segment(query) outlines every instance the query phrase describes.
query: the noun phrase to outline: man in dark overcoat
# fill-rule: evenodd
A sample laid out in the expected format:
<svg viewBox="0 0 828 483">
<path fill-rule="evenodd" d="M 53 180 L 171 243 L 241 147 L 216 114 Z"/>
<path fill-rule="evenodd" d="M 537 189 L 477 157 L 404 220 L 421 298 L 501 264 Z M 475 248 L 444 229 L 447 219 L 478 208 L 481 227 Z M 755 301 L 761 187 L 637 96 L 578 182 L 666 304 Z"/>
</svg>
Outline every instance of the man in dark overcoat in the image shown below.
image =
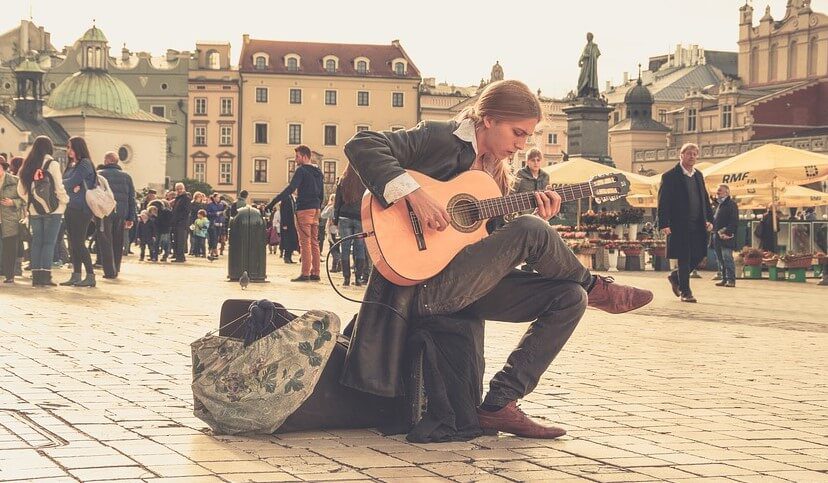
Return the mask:
<svg viewBox="0 0 828 483">
<path fill-rule="evenodd" d="M 687 143 L 680 150 L 680 160 L 676 166 L 663 174 L 658 197 L 658 219 L 660 231 L 667 236 L 667 258 L 678 259 L 678 269 L 671 272 L 668 278 L 674 293 L 683 302 L 696 302 L 689 284 L 690 273 L 702 260 L 706 255 L 708 242 L 708 234 L 712 229 L 713 215 L 702 173 L 694 168 L 699 152 L 698 145 Z"/>
<path fill-rule="evenodd" d="M 730 190 L 727 185 L 723 184 L 718 187 L 716 196 L 718 204 L 714 214 L 713 231 L 713 245 L 722 274 L 722 280 L 714 285 L 726 287 L 735 287 L 735 265 L 733 257 L 733 251 L 736 247 L 736 232 L 738 224 L 738 206 L 730 195 Z"/>
</svg>

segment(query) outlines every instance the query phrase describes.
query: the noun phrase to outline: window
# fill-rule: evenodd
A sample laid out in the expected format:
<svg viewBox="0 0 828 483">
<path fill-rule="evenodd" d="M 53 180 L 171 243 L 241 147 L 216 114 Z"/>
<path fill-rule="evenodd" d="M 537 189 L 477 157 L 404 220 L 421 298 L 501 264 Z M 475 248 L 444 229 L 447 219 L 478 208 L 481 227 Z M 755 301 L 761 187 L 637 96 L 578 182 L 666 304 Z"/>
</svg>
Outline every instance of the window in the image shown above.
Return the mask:
<svg viewBox="0 0 828 483">
<path fill-rule="evenodd" d="M 405 75 L 405 64 L 402 62 L 396 62 L 394 65 L 394 70 L 395 74 L 400 76 Z"/>
<path fill-rule="evenodd" d="M 547 144 L 558 144 L 558 137 L 557 133 L 548 133 Z"/>
<path fill-rule="evenodd" d="M 369 92 L 367 91 L 358 91 L 357 96 L 357 105 L 360 106 L 369 106 Z"/>
<path fill-rule="evenodd" d="M 222 125 L 224 126 L 220 126 L 220 145 L 225 146 L 232 146 L 232 126 L 226 125 Z"/>
<path fill-rule="evenodd" d="M 817 66 L 819 57 L 818 42 L 818 37 L 812 37 L 809 43 L 808 51 L 807 70 L 807 75 L 812 76 L 816 75 L 817 71 Z"/>
<path fill-rule="evenodd" d="M 798 74 L 798 44 L 796 40 L 792 40 L 789 45 L 788 68 L 788 79 L 793 79 L 797 78 Z"/>
<path fill-rule="evenodd" d="M 754 47 L 751 51 L 749 59 L 749 70 L 750 68 L 749 79 L 751 84 L 757 83 L 759 78 L 759 51 L 758 47 Z"/>
<path fill-rule="evenodd" d="M 294 175 L 296 170 L 296 165 L 295 160 L 296 159 L 292 158 L 288 160 L 288 181 L 289 183 L 292 179 Z"/>
<path fill-rule="evenodd" d="M 696 131 L 696 125 L 697 109 L 688 109 L 687 114 L 687 131 L 692 132 Z"/>
<path fill-rule="evenodd" d="M 265 70 L 267 66 L 267 60 L 265 56 L 257 56 L 254 60 L 254 68 L 257 70 Z"/>
<path fill-rule="evenodd" d="M 128 145 L 123 145 L 118 149 L 117 153 L 119 160 L 124 163 L 129 163 L 132 159 L 132 148 Z"/>
<path fill-rule="evenodd" d="M 726 105 L 722 107 L 722 111 L 721 128 L 730 128 L 732 125 L 732 105 Z"/>
<path fill-rule="evenodd" d="M 253 182 L 260 183 L 266 183 L 268 178 L 267 174 L 268 168 L 268 163 L 267 159 L 254 159 L 254 177 Z"/>
<path fill-rule="evenodd" d="M 194 179 L 200 182 L 205 182 L 206 162 L 195 162 L 193 166 L 193 171 Z"/>
<path fill-rule="evenodd" d="M 233 115 L 233 98 L 221 98 L 220 105 L 220 114 L 224 116 Z"/>
<path fill-rule="evenodd" d="M 220 161 L 219 166 L 219 184 L 232 184 L 232 161 Z"/>
<path fill-rule="evenodd" d="M 620 113 L 619 111 L 615 111 L 613 114 L 613 124 L 617 124 L 620 120 Z"/>
<path fill-rule="evenodd" d="M 206 126 L 194 126 L 194 146 L 205 146 L 207 143 L 207 130 Z"/>
<path fill-rule="evenodd" d="M 195 108 L 194 115 L 207 115 L 207 98 L 195 98 Z"/>
<path fill-rule="evenodd" d="M 219 52 L 212 51 L 207 55 L 208 65 L 209 69 L 214 70 L 219 70 L 221 67 L 221 58 Z"/>
<path fill-rule="evenodd" d="M 155 106 L 151 106 L 151 110 L 152 114 L 153 114 L 160 117 L 166 117 L 166 107 L 162 105 L 157 105 Z"/>
<path fill-rule="evenodd" d="M 326 72 L 331 73 L 335 73 L 337 69 L 336 62 L 334 59 L 327 59 L 325 63 L 325 68 Z"/>
<path fill-rule="evenodd" d="M 370 126 L 366 125 L 357 125 L 356 128 L 356 132 L 360 132 L 369 130 L 370 128 Z"/>
<path fill-rule="evenodd" d="M 333 125 L 325 125 L 324 128 L 324 145 L 329 146 L 335 146 L 337 143 L 337 126 Z"/>
<path fill-rule="evenodd" d="M 325 105 L 336 105 L 337 103 L 337 91 L 333 90 L 325 90 Z"/>
<path fill-rule="evenodd" d="M 292 145 L 297 145 L 302 143 L 302 126 L 299 124 L 289 124 L 288 143 Z"/>
<path fill-rule="evenodd" d="M 257 103 L 267 103 L 268 101 L 268 88 L 264 87 L 256 87 L 255 94 L 255 98 Z"/>
<path fill-rule="evenodd" d="M 357 62 L 356 69 L 359 74 L 366 74 L 368 70 L 368 64 L 365 60 L 361 60 Z"/>
<path fill-rule="evenodd" d="M 659 122 L 663 124 L 666 124 L 667 120 L 667 113 L 666 109 L 659 109 L 658 113 L 659 115 Z"/>
<path fill-rule="evenodd" d="M 768 56 L 768 81 L 773 81 L 777 79 L 778 57 L 778 47 L 777 43 L 773 43 L 770 48 Z"/>
<path fill-rule="evenodd" d="M 336 161 L 332 160 L 325 160 L 323 163 L 323 183 L 329 187 L 333 187 L 336 183 L 337 171 L 337 165 Z"/>
<path fill-rule="evenodd" d="M 301 104 L 302 102 L 302 90 L 297 88 L 291 88 L 289 92 L 289 100 L 290 104 Z"/>
<path fill-rule="evenodd" d="M 260 144 L 264 144 L 268 143 L 268 125 L 265 123 L 254 123 L 254 143 Z"/>
<path fill-rule="evenodd" d="M 404 94 L 400 92 L 395 92 L 393 93 L 392 94 L 392 107 L 403 107 L 404 103 Z"/>
<path fill-rule="evenodd" d="M 298 59 L 294 58 L 288 58 L 287 61 L 287 70 L 293 72 L 298 71 L 299 69 L 299 64 Z"/>
</svg>

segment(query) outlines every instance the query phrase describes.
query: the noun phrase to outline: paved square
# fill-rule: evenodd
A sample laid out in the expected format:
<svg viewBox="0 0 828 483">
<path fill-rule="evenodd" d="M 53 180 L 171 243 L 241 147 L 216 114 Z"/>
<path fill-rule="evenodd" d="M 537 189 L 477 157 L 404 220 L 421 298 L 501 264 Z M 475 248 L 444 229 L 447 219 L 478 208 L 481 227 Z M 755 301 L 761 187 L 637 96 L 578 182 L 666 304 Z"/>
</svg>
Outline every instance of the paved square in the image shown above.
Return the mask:
<svg viewBox="0 0 828 483">
<path fill-rule="evenodd" d="M 696 479 L 745 482 L 828 481 L 828 379 L 825 368 L 828 339 L 828 288 L 787 282 L 739 281 L 736 289 L 717 288 L 707 279 L 691 281 L 700 304 L 682 304 L 671 294 L 663 273 L 614 273 L 620 281 L 656 290 L 656 301 L 638 312 L 617 316 L 589 310 L 567 346 L 522 407 L 531 415 L 561 424 L 570 432 L 564 440 L 541 441 L 509 437 L 482 437 L 470 442 L 423 445 L 407 443 L 403 436 L 383 437 L 373 430 L 323 431 L 264 437 L 212 437 L 192 414 L 189 343 L 217 327 L 220 304 L 227 298 L 269 298 L 294 309 L 326 308 L 346 318 L 356 311 L 356 305 L 338 298 L 325 283 L 297 284 L 286 281 L 298 270 L 269 256 L 269 284 L 253 284 L 243 293 L 237 284 L 224 282 L 225 264 L 200 260 L 174 266 L 127 261 L 119 281 L 101 280 L 95 289 L 55 288 L 36 291 L 19 279 L 17 285 L 0 287 L 0 480 L 261 481 L 688 481 Z M 487 377 L 497 370 L 525 330 L 526 324 L 488 323 L 486 343 Z M 59 282 L 70 274 L 62 270 L 54 272 Z M 344 290 L 357 298 L 361 290 L 353 287 Z"/>
</svg>

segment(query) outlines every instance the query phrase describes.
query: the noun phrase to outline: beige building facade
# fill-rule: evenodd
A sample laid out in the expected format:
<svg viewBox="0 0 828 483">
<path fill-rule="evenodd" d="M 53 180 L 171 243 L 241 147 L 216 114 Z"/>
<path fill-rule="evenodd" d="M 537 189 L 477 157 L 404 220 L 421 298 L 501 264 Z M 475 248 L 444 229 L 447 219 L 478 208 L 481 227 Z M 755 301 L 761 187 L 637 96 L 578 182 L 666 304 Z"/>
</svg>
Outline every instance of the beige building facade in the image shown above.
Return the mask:
<svg viewBox="0 0 828 483">
<path fill-rule="evenodd" d="M 241 136 L 239 121 L 239 70 L 232 68 L 230 60 L 230 44 L 199 42 L 196 47 L 195 65 L 190 68 L 188 104 L 190 108 L 187 159 L 187 177 L 210 184 L 215 192 L 234 195 L 238 193 L 240 176 L 239 147 Z"/>
<path fill-rule="evenodd" d="M 389 45 L 332 44 L 255 40 L 245 35 L 239 65 L 241 84 L 241 128 L 239 189 L 247 190 L 252 201 L 265 201 L 281 191 L 289 182 L 295 170 L 294 149 L 301 144 L 308 145 L 314 153 L 313 160 L 323 171 L 326 193 L 333 193 L 337 177 L 348 167 L 343 145 L 359 130 L 393 130 L 413 127 L 419 120 L 418 88 L 421 80 L 419 71 L 396 40 Z"/>
<path fill-rule="evenodd" d="M 504 80 L 504 71 L 498 60 L 492 68 L 489 80 L 481 79 L 479 86 L 458 86 L 446 83 L 436 83 L 435 78 L 425 78 L 420 87 L 420 117 L 424 120 L 432 120 L 447 121 L 453 119 L 465 109 L 473 105 L 485 86 L 494 81 Z M 520 169 L 525 162 L 525 155 L 531 148 L 537 148 L 543 153 L 546 166 L 563 160 L 567 143 L 566 130 L 567 126 L 566 115 L 562 109 L 568 105 L 565 101 L 542 96 L 539 90 L 538 94 L 543 113 L 543 118 L 536 127 L 535 133 L 528 138 L 525 150 L 517 153 L 512 161 L 513 170 Z"/>
</svg>

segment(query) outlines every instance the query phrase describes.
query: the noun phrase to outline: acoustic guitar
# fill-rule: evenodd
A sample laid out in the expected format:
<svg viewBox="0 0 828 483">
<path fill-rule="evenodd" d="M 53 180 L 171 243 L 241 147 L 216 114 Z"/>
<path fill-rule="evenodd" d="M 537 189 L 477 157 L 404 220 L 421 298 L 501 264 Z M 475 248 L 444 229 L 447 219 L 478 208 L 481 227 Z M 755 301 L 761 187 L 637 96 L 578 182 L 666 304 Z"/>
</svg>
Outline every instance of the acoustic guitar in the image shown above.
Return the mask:
<svg viewBox="0 0 828 483">
<path fill-rule="evenodd" d="M 431 197 L 444 206 L 450 217 L 450 225 L 442 232 L 422 226 L 407 201 L 401 200 L 384 209 L 370 192 L 366 192 L 361 205 L 362 224 L 366 235 L 366 246 L 377 270 L 389 281 L 400 286 L 411 286 L 428 279 L 441 272 L 463 248 L 480 240 L 488 235 L 485 223 L 489 218 L 523 212 L 537 207 L 534 192 L 515 193 L 503 197 L 495 180 L 486 172 L 478 170 L 467 171 L 448 181 L 442 182 L 412 170 L 406 170 Z M 590 197 L 599 203 L 619 199 L 629 192 L 629 181 L 621 174 L 609 174 L 593 177 L 589 182 L 552 188 L 565 202 Z"/>
</svg>

